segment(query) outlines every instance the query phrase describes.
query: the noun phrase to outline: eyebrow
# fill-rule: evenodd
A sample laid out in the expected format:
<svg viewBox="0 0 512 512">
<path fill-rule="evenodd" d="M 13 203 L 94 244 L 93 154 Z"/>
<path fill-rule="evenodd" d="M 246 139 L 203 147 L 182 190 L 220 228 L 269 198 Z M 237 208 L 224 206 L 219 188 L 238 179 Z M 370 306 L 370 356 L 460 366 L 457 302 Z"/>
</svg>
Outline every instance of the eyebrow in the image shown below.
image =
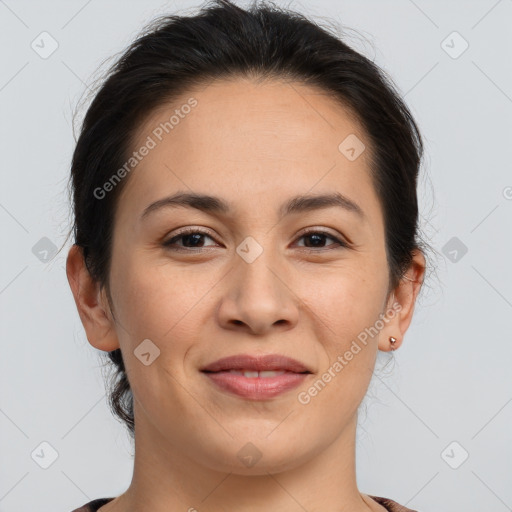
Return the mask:
<svg viewBox="0 0 512 512">
<path fill-rule="evenodd" d="M 292 214 L 334 207 L 338 207 L 355 214 L 361 219 L 365 219 L 366 217 L 361 207 L 353 201 L 339 192 L 329 194 L 309 195 L 300 195 L 292 198 L 282 204 L 279 210 L 280 218 Z M 152 203 L 145 208 L 140 218 L 142 220 L 151 213 L 166 207 L 187 207 L 197 209 L 206 213 L 219 214 L 228 214 L 231 210 L 230 204 L 223 199 L 213 196 L 204 194 L 183 192 L 179 192 L 175 194 L 158 200 Z"/>
</svg>

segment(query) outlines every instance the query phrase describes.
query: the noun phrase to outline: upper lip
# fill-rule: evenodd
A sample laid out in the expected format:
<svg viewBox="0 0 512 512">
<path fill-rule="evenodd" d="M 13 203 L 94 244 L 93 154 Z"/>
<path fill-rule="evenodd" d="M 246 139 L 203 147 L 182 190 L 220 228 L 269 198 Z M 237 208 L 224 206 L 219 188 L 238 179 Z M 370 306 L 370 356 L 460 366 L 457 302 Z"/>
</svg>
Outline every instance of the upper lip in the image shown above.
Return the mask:
<svg viewBox="0 0 512 512">
<path fill-rule="evenodd" d="M 264 371 L 277 370 L 283 370 L 298 373 L 312 373 L 310 369 L 299 361 L 283 355 L 275 354 L 271 354 L 259 356 L 255 356 L 247 354 L 239 354 L 220 359 L 202 368 L 200 371 L 215 372 L 234 369 L 239 370 Z"/>
</svg>

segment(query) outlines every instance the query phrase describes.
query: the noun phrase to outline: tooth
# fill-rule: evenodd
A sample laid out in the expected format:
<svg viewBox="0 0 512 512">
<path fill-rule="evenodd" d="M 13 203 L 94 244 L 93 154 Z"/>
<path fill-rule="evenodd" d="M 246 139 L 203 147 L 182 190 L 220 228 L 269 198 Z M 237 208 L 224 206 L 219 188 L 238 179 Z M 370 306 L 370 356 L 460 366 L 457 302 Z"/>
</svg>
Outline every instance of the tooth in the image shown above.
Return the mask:
<svg viewBox="0 0 512 512">
<path fill-rule="evenodd" d="M 260 377 L 264 378 L 269 377 L 273 377 L 284 374 L 286 372 L 283 370 L 279 371 L 260 371 L 259 373 Z"/>
<path fill-rule="evenodd" d="M 243 374 L 245 377 L 250 378 L 257 378 L 259 373 L 258 371 L 244 371 Z"/>
<path fill-rule="evenodd" d="M 277 376 L 286 373 L 286 370 L 272 371 L 262 371 L 238 370 L 232 369 L 228 372 L 238 375 L 242 375 L 248 378 L 268 378 Z"/>
</svg>

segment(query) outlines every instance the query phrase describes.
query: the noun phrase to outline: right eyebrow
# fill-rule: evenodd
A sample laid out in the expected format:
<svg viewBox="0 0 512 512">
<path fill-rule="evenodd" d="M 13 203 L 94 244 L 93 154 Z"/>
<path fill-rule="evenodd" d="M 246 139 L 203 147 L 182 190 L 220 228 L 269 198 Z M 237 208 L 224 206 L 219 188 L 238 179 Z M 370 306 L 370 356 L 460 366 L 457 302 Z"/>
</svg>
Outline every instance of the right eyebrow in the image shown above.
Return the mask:
<svg viewBox="0 0 512 512">
<path fill-rule="evenodd" d="M 334 207 L 338 207 L 355 214 L 362 219 L 366 218 L 365 214 L 359 205 L 347 197 L 338 192 L 329 194 L 309 195 L 302 195 L 296 196 L 288 200 L 280 207 L 279 212 L 280 218 L 291 214 Z M 215 196 L 204 194 L 185 192 L 179 192 L 170 196 L 158 200 L 152 203 L 145 208 L 141 216 L 141 220 L 153 212 L 165 207 L 185 207 L 194 208 L 207 213 L 215 213 L 228 214 L 232 209 L 229 203 L 223 199 Z"/>
</svg>

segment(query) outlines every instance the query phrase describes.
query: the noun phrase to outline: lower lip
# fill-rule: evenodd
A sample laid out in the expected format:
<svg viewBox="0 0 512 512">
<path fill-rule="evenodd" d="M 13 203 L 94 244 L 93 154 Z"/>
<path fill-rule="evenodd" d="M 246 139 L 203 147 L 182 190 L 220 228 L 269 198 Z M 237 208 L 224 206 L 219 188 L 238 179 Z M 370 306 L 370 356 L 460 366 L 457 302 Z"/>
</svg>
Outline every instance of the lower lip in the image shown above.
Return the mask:
<svg viewBox="0 0 512 512">
<path fill-rule="evenodd" d="M 286 392 L 299 386 L 311 374 L 306 374 L 289 372 L 273 377 L 259 377 L 251 378 L 225 371 L 219 372 L 202 372 L 208 377 L 220 388 L 246 399 L 259 400 L 271 398 Z"/>
</svg>

